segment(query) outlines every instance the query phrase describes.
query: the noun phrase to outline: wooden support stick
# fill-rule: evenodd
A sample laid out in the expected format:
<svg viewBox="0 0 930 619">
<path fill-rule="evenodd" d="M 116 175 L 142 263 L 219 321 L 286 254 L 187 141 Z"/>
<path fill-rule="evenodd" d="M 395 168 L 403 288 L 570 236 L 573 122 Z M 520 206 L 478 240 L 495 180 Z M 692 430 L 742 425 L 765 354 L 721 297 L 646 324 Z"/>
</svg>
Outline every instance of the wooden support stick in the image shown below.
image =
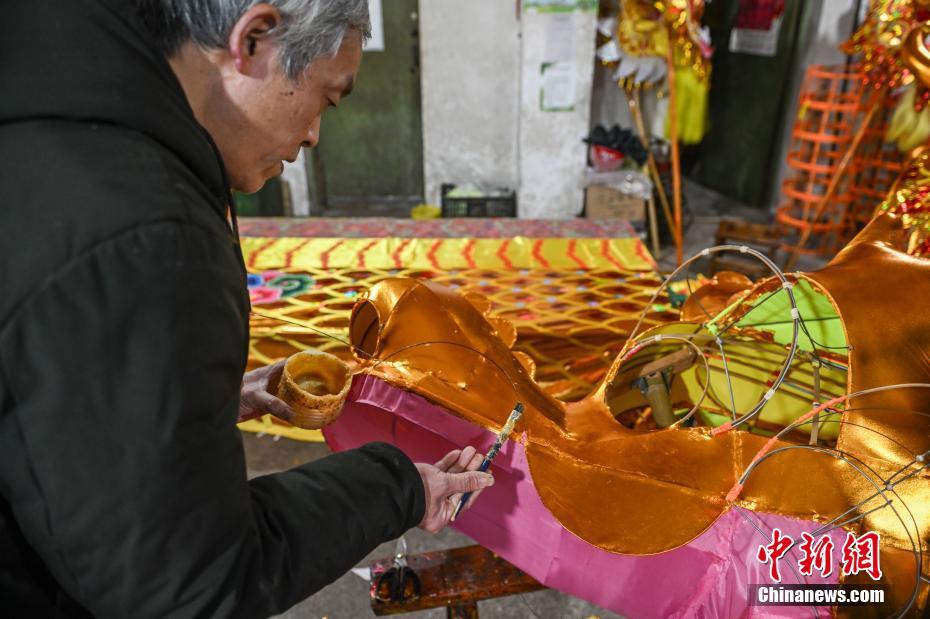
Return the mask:
<svg viewBox="0 0 930 619">
<path fill-rule="evenodd" d="M 642 143 L 647 152 L 647 165 L 656 188 L 666 221 L 674 243 L 677 247 L 681 242 L 676 230 L 670 204 L 649 143 L 641 110 L 641 103 L 639 99 L 639 92 L 637 89 L 635 97 L 631 92 L 626 91 L 628 104 L 635 127 Z M 655 258 L 659 258 L 657 252 Z"/>
<path fill-rule="evenodd" d="M 647 207 L 650 224 L 650 232 L 652 251 L 655 259 L 658 260 L 661 247 L 660 246 L 659 231 L 654 197 L 650 196 L 647 202 Z"/>
<path fill-rule="evenodd" d="M 696 353 L 689 347 L 667 355 L 648 363 L 641 368 L 636 377 L 638 379 L 654 373 L 663 371 L 670 368 L 675 374 L 679 374 L 692 366 L 696 359 Z"/>
<path fill-rule="evenodd" d="M 677 264 L 681 265 L 683 261 L 682 203 L 681 184 L 680 154 L 678 140 L 678 122 L 676 106 L 676 98 L 674 52 L 673 45 L 669 44 L 668 48 L 667 61 L 668 66 L 667 73 L 667 80 L 669 91 L 669 117 L 670 133 L 669 138 L 671 145 L 671 158 L 673 181 L 673 191 L 675 226 L 677 233 L 676 237 L 678 241 L 676 248 Z M 669 41 L 674 41 L 674 36 L 670 32 Z"/>
</svg>

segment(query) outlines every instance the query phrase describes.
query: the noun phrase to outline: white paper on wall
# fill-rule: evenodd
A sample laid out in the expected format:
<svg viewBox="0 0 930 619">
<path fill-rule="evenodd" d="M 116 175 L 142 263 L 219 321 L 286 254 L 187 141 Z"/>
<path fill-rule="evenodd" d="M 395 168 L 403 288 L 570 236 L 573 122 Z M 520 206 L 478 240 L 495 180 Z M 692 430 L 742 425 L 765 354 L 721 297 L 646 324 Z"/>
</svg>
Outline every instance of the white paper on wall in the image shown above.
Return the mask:
<svg viewBox="0 0 930 619">
<path fill-rule="evenodd" d="M 576 79 L 577 67 L 575 62 L 556 62 L 552 63 L 543 63 L 541 67 L 542 78 L 541 111 L 553 112 L 570 111 L 574 110 L 576 99 Z"/>
<path fill-rule="evenodd" d="M 552 63 L 573 61 L 575 57 L 575 49 L 573 13 L 551 13 L 547 15 L 546 43 L 544 62 Z"/>
</svg>

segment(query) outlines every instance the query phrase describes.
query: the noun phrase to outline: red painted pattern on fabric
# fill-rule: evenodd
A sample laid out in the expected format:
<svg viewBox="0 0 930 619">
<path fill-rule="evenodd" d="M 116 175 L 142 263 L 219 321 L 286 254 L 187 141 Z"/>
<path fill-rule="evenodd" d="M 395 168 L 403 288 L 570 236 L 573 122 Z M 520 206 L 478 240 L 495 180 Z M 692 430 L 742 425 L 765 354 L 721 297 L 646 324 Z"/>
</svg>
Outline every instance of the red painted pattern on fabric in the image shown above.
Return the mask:
<svg viewBox="0 0 930 619">
<path fill-rule="evenodd" d="M 375 239 L 366 244 L 363 248 L 359 250 L 358 255 L 358 268 L 362 269 L 366 268 L 365 254 L 368 250 L 379 242 L 379 239 Z"/>
<path fill-rule="evenodd" d="M 441 239 L 434 242 L 429 251 L 427 257 L 432 267 L 437 271 L 441 271 L 441 268 L 435 256 L 443 242 L 443 240 Z"/>
<path fill-rule="evenodd" d="M 579 259 L 575 253 L 575 249 L 578 242 L 574 239 L 569 241 L 567 254 L 572 260 L 578 264 L 580 268 L 585 269 L 589 269 L 588 265 Z"/>
<path fill-rule="evenodd" d="M 543 257 L 541 252 L 543 244 L 543 239 L 539 239 L 534 242 L 532 252 L 532 257 L 539 261 L 539 267 L 543 269 L 549 269 L 550 265 L 548 261 Z"/>
<path fill-rule="evenodd" d="M 320 255 L 321 268 L 325 269 L 329 267 L 329 257 L 331 252 L 332 252 L 343 244 L 344 244 L 345 240 L 340 240 Z"/>
<path fill-rule="evenodd" d="M 647 251 L 644 244 L 640 242 L 635 243 L 636 250 L 636 254 L 645 261 L 652 265 L 654 269 L 658 269 L 658 264 L 655 260 L 653 256 Z"/>
<path fill-rule="evenodd" d="M 610 243 L 609 239 L 603 239 L 601 242 L 601 252 L 602 256 L 608 260 L 612 265 L 621 270 L 626 270 L 625 266 L 612 255 Z"/>
<path fill-rule="evenodd" d="M 466 261 L 469 268 L 472 269 L 476 268 L 476 264 L 473 258 L 473 254 L 476 243 L 475 239 L 469 240 L 464 249 L 464 257 Z"/>
<path fill-rule="evenodd" d="M 255 270 L 259 255 L 275 243 L 279 239 L 275 238 L 267 240 L 267 241 L 254 251 L 250 253 L 247 263 L 248 270 Z"/>
<path fill-rule="evenodd" d="M 284 262 L 284 267 L 291 267 L 294 255 L 308 244 L 309 244 L 312 239 L 306 239 L 300 243 L 292 249 L 285 253 Z"/>
<path fill-rule="evenodd" d="M 507 269 L 513 269 L 514 265 L 507 256 L 506 253 L 509 246 L 510 240 L 508 239 L 503 241 L 496 253 L 498 257 L 504 264 Z"/>
<path fill-rule="evenodd" d="M 411 241 L 410 239 L 405 239 L 395 251 L 392 255 L 394 262 L 395 268 L 399 270 L 403 268 L 403 263 L 401 257 L 402 252 Z"/>
</svg>

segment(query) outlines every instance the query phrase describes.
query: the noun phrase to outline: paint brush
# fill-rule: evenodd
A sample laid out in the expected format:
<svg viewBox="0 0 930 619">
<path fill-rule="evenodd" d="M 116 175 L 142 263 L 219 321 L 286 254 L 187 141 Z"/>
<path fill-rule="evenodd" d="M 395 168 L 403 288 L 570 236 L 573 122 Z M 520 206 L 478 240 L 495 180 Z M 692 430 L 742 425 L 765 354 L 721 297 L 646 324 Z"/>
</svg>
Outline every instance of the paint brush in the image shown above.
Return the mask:
<svg viewBox="0 0 930 619">
<path fill-rule="evenodd" d="M 500 432 L 495 442 L 484 458 L 478 470 L 481 472 L 487 472 L 489 466 L 511 434 L 516 423 L 520 418 L 524 410 L 524 405 L 518 402 L 510 414 L 506 422 Z M 473 493 L 468 491 L 461 498 L 450 520 L 455 521 Z"/>
</svg>

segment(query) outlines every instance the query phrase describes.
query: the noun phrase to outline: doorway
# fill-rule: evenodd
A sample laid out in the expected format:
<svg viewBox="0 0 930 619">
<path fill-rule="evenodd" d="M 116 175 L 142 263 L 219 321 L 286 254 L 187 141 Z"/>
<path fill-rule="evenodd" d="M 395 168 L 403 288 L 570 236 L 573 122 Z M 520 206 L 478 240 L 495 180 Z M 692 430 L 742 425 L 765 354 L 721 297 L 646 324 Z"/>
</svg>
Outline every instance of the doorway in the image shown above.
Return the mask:
<svg viewBox="0 0 930 619">
<path fill-rule="evenodd" d="M 312 214 L 327 216 L 408 216 L 410 208 L 423 201 L 423 174 L 420 84 L 418 0 L 371 0 L 374 37 L 365 52 L 353 92 L 338 109 L 323 116 L 319 146 L 308 153 L 308 167 L 315 208 Z M 378 36 L 379 16 L 383 38 Z"/>
</svg>

